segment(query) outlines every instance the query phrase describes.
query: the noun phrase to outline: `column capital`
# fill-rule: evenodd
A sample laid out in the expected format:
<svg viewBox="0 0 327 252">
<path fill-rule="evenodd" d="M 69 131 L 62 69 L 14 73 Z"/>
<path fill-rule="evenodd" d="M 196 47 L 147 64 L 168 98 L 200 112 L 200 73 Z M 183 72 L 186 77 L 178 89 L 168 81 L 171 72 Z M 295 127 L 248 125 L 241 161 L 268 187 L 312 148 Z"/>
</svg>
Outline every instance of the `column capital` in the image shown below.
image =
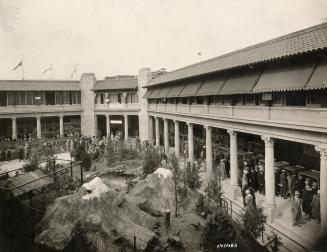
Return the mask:
<svg viewBox="0 0 327 252">
<path fill-rule="evenodd" d="M 237 136 L 237 132 L 235 130 L 229 129 L 227 131 L 231 138 L 232 137 L 236 137 Z"/>
<path fill-rule="evenodd" d="M 270 136 L 266 135 L 262 135 L 264 136 L 261 136 L 261 138 L 265 143 L 266 145 L 270 144 L 273 145 L 274 143 L 274 139 Z"/>
<path fill-rule="evenodd" d="M 205 130 L 207 131 L 211 131 L 212 129 L 212 127 L 208 125 L 204 125 Z"/>
<path fill-rule="evenodd" d="M 316 147 L 315 145 L 315 150 L 320 153 L 321 157 L 327 158 L 327 145 L 317 145 Z"/>
<path fill-rule="evenodd" d="M 173 122 L 175 123 L 179 123 L 179 120 L 174 119 Z"/>
<path fill-rule="evenodd" d="M 189 122 L 186 122 L 186 123 L 188 127 L 193 127 L 193 123 Z"/>
<path fill-rule="evenodd" d="M 60 115 L 57 117 L 62 118 L 64 117 L 64 115 Z"/>
<path fill-rule="evenodd" d="M 16 121 L 17 117 L 11 117 L 12 121 Z"/>
<path fill-rule="evenodd" d="M 39 115 L 35 116 L 36 119 L 39 120 L 41 119 L 41 115 Z"/>
</svg>

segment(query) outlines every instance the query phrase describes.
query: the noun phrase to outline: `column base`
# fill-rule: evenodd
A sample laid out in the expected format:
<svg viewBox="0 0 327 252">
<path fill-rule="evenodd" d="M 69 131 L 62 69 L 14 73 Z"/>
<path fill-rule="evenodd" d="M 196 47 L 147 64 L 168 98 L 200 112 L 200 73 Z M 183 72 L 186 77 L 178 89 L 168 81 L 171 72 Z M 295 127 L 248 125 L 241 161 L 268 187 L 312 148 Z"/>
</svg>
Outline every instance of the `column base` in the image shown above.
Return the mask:
<svg viewBox="0 0 327 252">
<path fill-rule="evenodd" d="M 232 189 L 232 199 L 235 200 L 240 197 L 242 197 L 242 193 L 240 187 L 237 185 L 231 185 Z"/>
<path fill-rule="evenodd" d="M 267 216 L 267 221 L 270 223 L 272 223 L 274 219 L 280 218 L 281 214 L 277 208 L 277 205 L 275 204 L 263 203 L 262 205 L 263 209 L 263 213 Z"/>
</svg>

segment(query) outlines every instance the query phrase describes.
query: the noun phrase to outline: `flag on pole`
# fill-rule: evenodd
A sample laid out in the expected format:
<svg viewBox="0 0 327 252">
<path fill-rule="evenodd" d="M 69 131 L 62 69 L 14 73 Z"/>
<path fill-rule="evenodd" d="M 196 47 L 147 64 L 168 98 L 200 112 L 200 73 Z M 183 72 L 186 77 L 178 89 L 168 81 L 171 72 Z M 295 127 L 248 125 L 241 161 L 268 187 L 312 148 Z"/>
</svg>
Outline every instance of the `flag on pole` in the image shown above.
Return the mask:
<svg viewBox="0 0 327 252">
<path fill-rule="evenodd" d="M 78 73 L 77 72 L 76 68 L 75 68 L 71 75 L 71 80 L 73 78 L 74 74 Z"/>
<path fill-rule="evenodd" d="M 23 60 L 21 60 L 17 65 L 17 66 L 12 69 L 13 71 L 22 66 L 23 66 Z"/>
<path fill-rule="evenodd" d="M 52 70 L 52 64 L 51 66 L 43 71 L 43 75 L 44 74 L 48 71 Z"/>
</svg>

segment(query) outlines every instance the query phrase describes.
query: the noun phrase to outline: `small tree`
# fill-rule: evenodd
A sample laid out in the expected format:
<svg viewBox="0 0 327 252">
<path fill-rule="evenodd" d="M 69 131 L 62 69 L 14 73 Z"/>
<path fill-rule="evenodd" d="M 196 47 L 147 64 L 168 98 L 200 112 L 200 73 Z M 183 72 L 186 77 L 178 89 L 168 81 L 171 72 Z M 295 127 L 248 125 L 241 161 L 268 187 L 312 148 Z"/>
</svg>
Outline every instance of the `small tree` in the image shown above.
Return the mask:
<svg viewBox="0 0 327 252">
<path fill-rule="evenodd" d="M 199 172 L 200 168 L 199 165 L 195 166 L 194 164 L 192 169 L 190 163 L 188 163 L 186 169 L 186 180 L 187 186 L 193 190 L 197 189 L 201 187 L 201 182 Z"/>
<path fill-rule="evenodd" d="M 208 197 L 213 200 L 217 203 L 220 203 L 221 200 L 222 192 L 220 184 L 215 180 L 210 180 L 212 181 L 209 181 L 208 185 L 205 190 L 205 193 L 206 191 Z"/>
<path fill-rule="evenodd" d="M 248 237 L 258 238 L 265 229 L 264 224 L 266 221 L 266 215 L 265 217 L 261 208 L 257 208 L 259 209 L 255 209 L 252 211 L 245 211 L 245 212 L 241 214 L 241 217 L 239 223 L 241 230 L 242 235 Z"/>
<path fill-rule="evenodd" d="M 223 211 L 218 211 L 215 215 L 210 217 L 208 222 L 204 228 L 201 239 L 201 245 L 204 251 L 217 251 L 217 244 L 224 244 L 229 243 L 235 239 L 236 234 L 236 230 L 229 216 Z"/>
</svg>

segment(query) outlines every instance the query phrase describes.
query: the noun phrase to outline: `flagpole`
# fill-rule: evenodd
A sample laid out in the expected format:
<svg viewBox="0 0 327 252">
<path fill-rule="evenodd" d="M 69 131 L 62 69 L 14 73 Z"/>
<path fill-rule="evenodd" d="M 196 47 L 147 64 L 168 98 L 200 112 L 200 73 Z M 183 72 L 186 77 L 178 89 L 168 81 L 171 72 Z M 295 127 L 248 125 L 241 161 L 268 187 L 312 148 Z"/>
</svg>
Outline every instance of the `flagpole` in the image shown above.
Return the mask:
<svg viewBox="0 0 327 252">
<path fill-rule="evenodd" d="M 22 80 L 24 80 L 24 55 L 22 55 Z"/>
</svg>

